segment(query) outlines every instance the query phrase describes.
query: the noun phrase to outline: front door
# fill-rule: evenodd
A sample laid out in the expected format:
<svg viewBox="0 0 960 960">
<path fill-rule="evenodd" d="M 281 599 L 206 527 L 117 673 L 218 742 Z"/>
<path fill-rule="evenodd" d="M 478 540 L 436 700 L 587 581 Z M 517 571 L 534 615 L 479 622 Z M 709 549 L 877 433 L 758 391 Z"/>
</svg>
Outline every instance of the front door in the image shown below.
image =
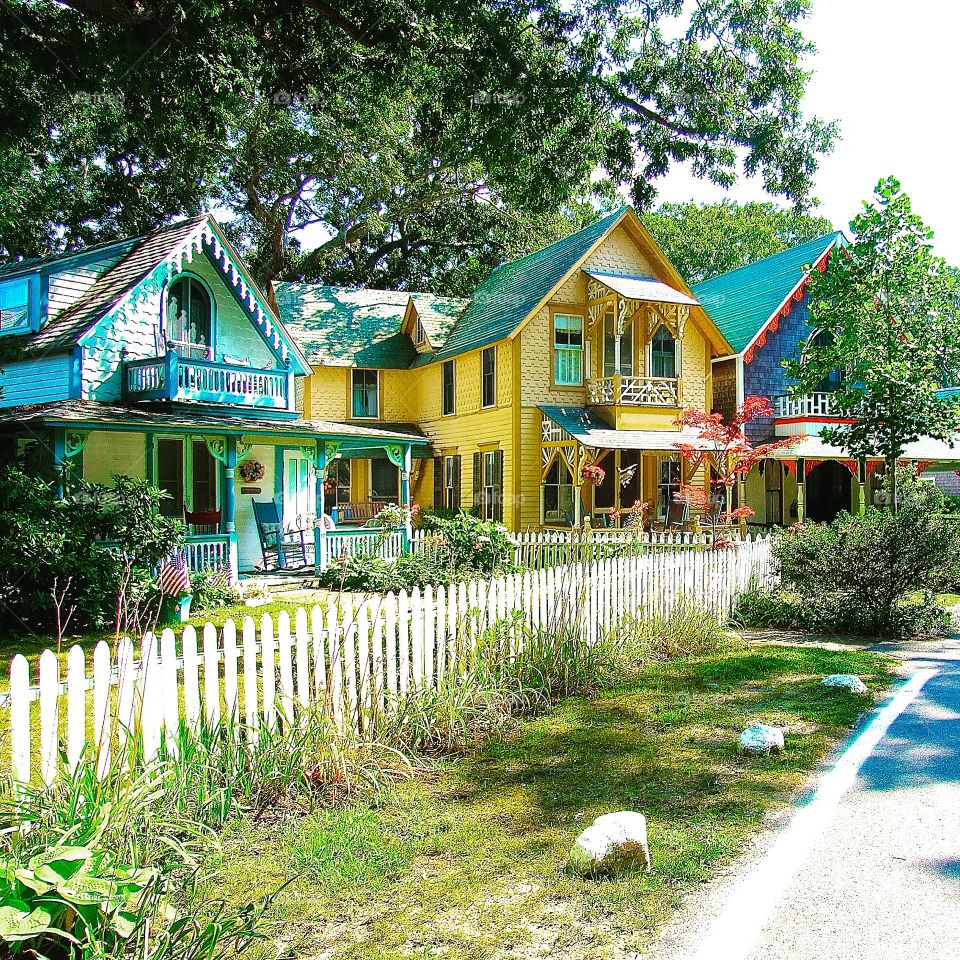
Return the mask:
<svg viewBox="0 0 960 960">
<path fill-rule="evenodd" d="M 282 519 L 285 527 L 293 529 L 308 529 L 316 515 L 316 495 L 313 464 L 299 451 L 284 450 L 283 475 Z"/>
<path fill-rule="evenodd" d="M 782 494 L 783 478 L 783 467 L 779 461 L 772 459 L 767 459 L 764 464 L 765 500 L 765 520 L 768 525 L 783 526 L 783 498 Z"/>
</svg>

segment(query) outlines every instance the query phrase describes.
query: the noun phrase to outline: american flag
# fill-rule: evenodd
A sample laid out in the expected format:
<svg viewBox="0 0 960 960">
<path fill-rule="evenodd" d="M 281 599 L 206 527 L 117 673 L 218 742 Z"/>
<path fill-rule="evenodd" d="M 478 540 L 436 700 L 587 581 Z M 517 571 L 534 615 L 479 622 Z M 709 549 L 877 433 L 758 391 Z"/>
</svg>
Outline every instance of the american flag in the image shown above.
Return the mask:
<svg viewBox="0 0 960 960">
<path fill-rule="evenodd" d="M 174 597 L 189 591 L 190 581 L 186 554 L 184 550 L 175 554 L 160 567 L 157 577 L 157 586 L 162 594 Z"/>
</svg>

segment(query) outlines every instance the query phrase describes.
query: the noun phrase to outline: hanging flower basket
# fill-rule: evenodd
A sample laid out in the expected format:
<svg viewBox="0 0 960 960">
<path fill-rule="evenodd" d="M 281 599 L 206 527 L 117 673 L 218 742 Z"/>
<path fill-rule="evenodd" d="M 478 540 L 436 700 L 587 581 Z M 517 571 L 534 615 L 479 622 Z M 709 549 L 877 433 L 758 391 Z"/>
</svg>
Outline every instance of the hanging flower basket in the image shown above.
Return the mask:
<svg viewBox="0 0 960 960">
<path fill-rule="evenodd" d="M 597 464 L 593 463 L 589 463 L 584 466 L 582 470 L 583 481 L 599 487 L 604 481 L 607 472 Z"/>
<path fill-rule="evenodd" d="M 265 467 L 261 462 L 254 460 L 246 460 L 239 467 L 239 473 L 242 481 L 246 483 L 254 483 L 263 479 L 265 475 Z"/>
</svg>

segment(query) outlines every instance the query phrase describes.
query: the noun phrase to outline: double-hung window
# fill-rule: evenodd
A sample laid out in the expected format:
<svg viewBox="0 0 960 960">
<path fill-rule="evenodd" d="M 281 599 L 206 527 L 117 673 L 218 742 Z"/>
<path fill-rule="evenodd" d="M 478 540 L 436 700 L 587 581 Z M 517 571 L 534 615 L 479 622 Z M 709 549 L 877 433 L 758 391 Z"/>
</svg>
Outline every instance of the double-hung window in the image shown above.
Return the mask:
<svg viewBox="0 0 960 960">
<path fill-rule="evenodd" d="M 651 343 L 651 376 L 662 378 L 676 378 L 676 342 L 673 336 L 662 324 L 655 333 Z"/>
<path fill-rule="evenodd" d="M 658 483 L 658 509 L 661 516 L 667 516 L 670 506 L 679 490 L 682 478 L 682 465 L 679 459 L 673 458 L 660 459 Z"/>
<path fill-rule="evenodd" d="M 168 495 L 159 502 L 160 513 L 165 516 L 182 518 L 186 512 L 199 513 L 210 513 L 218 510 L 218 464 L 203 440 L 187 440 L 180 438 L 163 437 L 156 440 L 156 485 Z"/>
<path fill-rule="evenodd" d="M 554 315 L 554 383 L 558 386 L 578 386 L 582 384 L 583 371 L 583 317 L 576 315 L 558 313 Z"/>
<path fill-rule="evenodd" d="M 379 393 L 378 370 L 352 369 L 352 392 L 351 417 L 358 419 L 374 419 L 379 417 Z"/>
<path fill-rule="evenodd" d="M 482 392 L 481 403 L 484 408 L 493 407 L 496 403 L 496 347 L 489 347 L 482 350 L 481 361 L 481 381 Z"/>
<path fill-rule="evenodd" d="M 607 313 L 604 320 L 603 337 L 603 377 L 610 377 L 618 373 L 624 376 L 632 376 L 634 372 L 633 353 L 633 333 L 631 324 L 627 324 L 619 337 L 619 369 L 617 365 L 617 340 L 616 321 L 613 315 Z"/>
<path fill-rule="evenodd" d="M 442 363 L 442 414 L 445 416 L 451 415 L 455 413 L 455 361 L 451 359 Z"/>
<path fill-rule="evenodd" d="M 459 510 L 460 492 L 460 456 L 444 456 L 443 461 L 443 506 L 450 510 Z"/>
<path fill-rule="evenodd" d="M 27 278 L 19 278 L 0 284 L 0 334 L 29 330 L 30 326 L 29 317 L 29 282 Z"/>
</svg>

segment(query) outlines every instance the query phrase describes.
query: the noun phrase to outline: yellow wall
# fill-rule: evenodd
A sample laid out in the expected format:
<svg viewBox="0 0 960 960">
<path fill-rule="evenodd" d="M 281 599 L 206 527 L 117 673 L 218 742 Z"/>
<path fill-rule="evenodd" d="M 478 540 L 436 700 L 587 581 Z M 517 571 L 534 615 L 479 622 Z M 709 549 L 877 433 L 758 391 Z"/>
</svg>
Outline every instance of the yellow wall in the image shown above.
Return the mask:
<svg viewBox="0 0 960 960">
<path fill-rule="evenodd" d="M 109 484 L 113 475 L 120 474 L 136 477 L 146 477 L 146 441 L 145 434 L 98 431 L 92 431 L 88 437 L 83 449 L 83 476 L 87 481 L 104 484 Z"/>
<path fill-rule="evenodd" d="M 586 316 L 587 283 L 580 269 L 529 320 L 513 338 L 497 343 L 497 403 L 493 409 L 481 409 L 480 349 L 455 357 L 456 408 L 454 416 L 442 417 L 442 363 L 434 363 L 407 370 L 380 371 L 380 422 L 387 423 L 415 423 L 431 441 L 436 453 L 461 455 L 461 505 L 466 509 L 472 505 L 473 455 L 477 450 L 502 449 L 504 462 L 504 523 L 514 530 L 540 525 L 540 404 L 584 406 L 587 398 L 584 387 L 560 388 L 553 385 L 553 339 L 551 308 L 577 307 Z M 681 351 L 682 405 L 710 408 L 710 347 L 693 317 L 686 324 Z M 316 367 L 305 392 L 305 416 L 321 419 L 349 420 L 350 367 Z M 641 249 L 632 232 L 621 225 L 586 260 L 583 267 L 621 273 L 657 276 L 656 257 Z M 677 431 L 675 420 L 680 411 L 632 408 L 623 415 L 632 428 Z M 422 506 L 433 505 L 433 463 L 423 463 L 413 480 L 412 496 Z M 355 461 L 351 495 L 364 500 L 369 490 L 366 467 Z M 640 373 L 644 368 L 645 344 L 639 325 L 635 337 Z M 645 484 L 655 484 L 654 459 L 645 474 Z"/>
</svg>

